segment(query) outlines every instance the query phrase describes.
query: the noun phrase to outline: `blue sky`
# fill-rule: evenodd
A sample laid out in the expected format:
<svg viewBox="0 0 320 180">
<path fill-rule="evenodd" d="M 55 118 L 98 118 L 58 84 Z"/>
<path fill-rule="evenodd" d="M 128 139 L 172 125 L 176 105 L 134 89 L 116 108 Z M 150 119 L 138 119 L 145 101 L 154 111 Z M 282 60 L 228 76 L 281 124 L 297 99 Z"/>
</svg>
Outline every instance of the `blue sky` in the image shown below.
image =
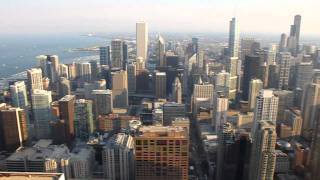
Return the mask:
<svg viewBox="0 0 320 180">
<path fill-rule="evenodd" d="M 69 32 L 135 32 L 135 22 L 141 20 L 146 20 L 149 24 L 150 31 L 159 32 L 226 32 L 228 28 L 228 22 L 231 17 L 235 16 L 239 19 L 240 30 L 243 32 L 258 32 L 265 33 L 269 32 L 276 33 L 288 32 L 290 24 L 292 24 L 294 14 L 302 14 L 302 35 L 307 34 L 320 35 L 320 15 L 319 10 L 320 4 L 320 0 L 0 0 L 0 33 L 52 33 L 56 32 L 60 33 Z"/>
</svg>

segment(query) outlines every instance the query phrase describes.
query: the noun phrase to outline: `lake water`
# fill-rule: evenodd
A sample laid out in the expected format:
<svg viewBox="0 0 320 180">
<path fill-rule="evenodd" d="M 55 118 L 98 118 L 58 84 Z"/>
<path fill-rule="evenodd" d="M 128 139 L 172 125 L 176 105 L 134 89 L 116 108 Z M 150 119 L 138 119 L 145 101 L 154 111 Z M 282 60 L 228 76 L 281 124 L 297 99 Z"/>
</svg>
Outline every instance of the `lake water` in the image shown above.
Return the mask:
<svg viewBox="0 0 320 180">
<path fill-rule="evenodd" d="M 0 79 L 16 73 L 24 71 L 28 68 L 36 66 L 37 62 L 35 57 L 41 54 L 57 54 L 61 63 L 68 63 L 72 62 L 74 58 L 78 58 L 79 57 L 96 55 L 99 53 L 95 52 L 74 51 L 72 52 L 68 51 L 69 49 L 78 48 L 84 48 L 88 47 L 105 45 L 109 43 L 107 38 L 95 37 L 82 36 L 78 34 L 73 35 L 28 35 L 24 36 L 20 35 L 0 35 Z"/>
</svg>

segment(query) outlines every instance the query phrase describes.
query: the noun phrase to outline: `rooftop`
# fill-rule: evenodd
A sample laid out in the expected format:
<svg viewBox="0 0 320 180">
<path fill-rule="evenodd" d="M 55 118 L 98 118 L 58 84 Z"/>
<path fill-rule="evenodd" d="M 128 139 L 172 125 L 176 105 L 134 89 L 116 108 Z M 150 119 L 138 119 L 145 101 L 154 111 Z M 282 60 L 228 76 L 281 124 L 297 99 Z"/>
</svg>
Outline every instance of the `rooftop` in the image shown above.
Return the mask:
<svg viewBox="0 0 320 180">
<path fill-rule="evenodd" d="M 69 101 L 75 98 L 75 96 L 73 95 L 67 95 L 65 96 L 58 101 Z"/>
<path fill-rule="evenodd" d="M 65 180 L 65 177 L 63 173 L 48 173 L 30 172 L 0 172 L 0 179 L 3 180 L 11 179 L 18 180 L 38 180 L 36 179 L 43 180 Z"/>
<path fill-rule="evenodd" d="M 112 94 L 112 91 L 108 89 L 104 90 L 92 90 L 92 94 Z"/>
<path fill-rule="evenodd" d="M 159 137 L 157 138 L 161 137 L 168 138 L 166 137 L 175 138 L 188 138 L 188 136 L 187 132 L 183 127 L 169 126 L 141 126 L 139 130 L 139 134 L 135 137 Z"/>
<path fill-rule="evenodd" d="M 64 145 L 50 145 L 46 147 L 37 146 L 22 148 L 18 149 L 17 151 L 7 158 L 7 161 L 17 161 L 27 159 L 31 161 L 42 161 L 46 159 L 53 159 L 68 158 L 69 156 L 69 149 Z M 45 142 L 36 143 L 44 146 L 46 145 Z"/>
</svg>

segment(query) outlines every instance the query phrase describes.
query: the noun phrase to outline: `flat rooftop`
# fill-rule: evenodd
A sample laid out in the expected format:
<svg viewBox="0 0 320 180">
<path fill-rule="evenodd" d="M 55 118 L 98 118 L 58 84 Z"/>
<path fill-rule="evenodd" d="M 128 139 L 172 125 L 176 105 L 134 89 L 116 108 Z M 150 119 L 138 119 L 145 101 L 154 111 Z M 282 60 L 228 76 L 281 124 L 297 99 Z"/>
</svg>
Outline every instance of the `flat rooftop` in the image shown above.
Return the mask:
<svg viewBox="0 0 320 180">
<path fill-rule="evenodd" d="M 142 138 L 155 138 L 153 137 L 162 138 L 188 138 L 188 134 L 184 127 L 170 126 L 142 126 L 141 128 L 140 126 L 139 132 L 136 136 L 137 138 L 141 137 Z"/>
<path fill-rule="evenodd" d="M 75 96 L 73 95 L 67 95 L 65 96 L 58 101 L 69 101 L 75 98 Z"/>
<path fill-rule="evenodd" d="M 65 177 L 63 173 L 44 173 L 26 172 L 0 172 L 0 180 L 13 180 L 11 179 L 18 180 L 55 180 L 65 180 Z"/>
</svg>

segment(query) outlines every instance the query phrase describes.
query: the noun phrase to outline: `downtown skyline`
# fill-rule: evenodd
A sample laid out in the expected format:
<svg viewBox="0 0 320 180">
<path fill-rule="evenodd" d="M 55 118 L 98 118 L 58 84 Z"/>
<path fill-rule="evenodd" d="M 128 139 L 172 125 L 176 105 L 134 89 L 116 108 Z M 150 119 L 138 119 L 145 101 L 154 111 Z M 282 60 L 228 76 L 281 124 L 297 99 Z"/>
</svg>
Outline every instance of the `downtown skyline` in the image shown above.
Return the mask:
<svg viewBox="0 0 320 180">
<path fill-rule="evenodd" d="M 193 0 L 184 1 L 184 4 L 179 0 L 172 2 L 165 0 L 161 0 L 153 3 L 143 0 L 132 1 L 122 0 L 116 2 L 95 0 L 88 2 L 82 0 L 78 1 L 71 0 L 67 2 L 57 1 L 52 2 L 47 0 L 36 2 L 15 0 L 11 2 L 1 2 L 0 13 L 0 34 L 4 34 L 11 33 L 15 34 L 32 33 L 44 34 L 49 33 L 66 33 L 70 32 L 83 33 L 94 33 L 131 32 L 135 32 L 134 22 L 142 20 L 148 22 L 150 28 L 150 32 L 192 32 L 196 33 L 219 32 L 228 32 L 227 21 L 232 17 L 236 17 L 239 22 L 239 28 L 241 33 L 288 33 L 287 26 L 294 14 L 301 14 L 305 19 L 302 25 L 303 27 L 301 36 L 319 36 L 320 26 L 315 20 L 320 18 L 318 14 L 314 13 L 320 5 L 320 1 L 312 0 L 305 1 L 299 0 L 284 0 L 280 2 L 273 0 L 266 3 L 250 0 L 246 0 L 240 3 L 230 0 L 221 2 L 204 0 L 200 2 Z"/>
</svg>

